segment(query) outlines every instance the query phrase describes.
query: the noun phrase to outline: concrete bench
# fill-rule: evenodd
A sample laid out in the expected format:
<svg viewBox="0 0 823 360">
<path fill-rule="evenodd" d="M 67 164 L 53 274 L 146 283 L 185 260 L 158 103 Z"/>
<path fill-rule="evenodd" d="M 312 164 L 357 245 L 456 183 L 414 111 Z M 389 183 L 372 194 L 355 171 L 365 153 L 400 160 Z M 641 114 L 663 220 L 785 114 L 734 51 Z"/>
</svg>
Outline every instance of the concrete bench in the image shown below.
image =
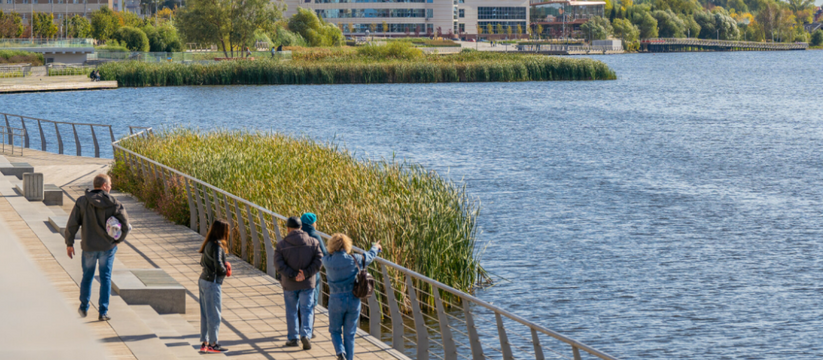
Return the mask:
<svg viewBox="0 0 823 360">
<path fill-rule="evenodd" d="M 22 181 L 23 173 L 33 173 L 35 168 L 27 163 L 23 162 L 11 162 L 10 165 L 0 165 L 0 172 L 4 175 L 11 175 L 15 176 Z"/>
<path fill-rule="evenodd" d="M 164 271 L 160 269 L 127 269 L 125 270 L 113 270 L 111 279 L 113 291 L 118 294 L 128 305 L 149 305 L 159 314 L 178 313 L 185 314 L 186 289 Z"/>
<path fill-rule="evenodd" d="M 48 217 L 48 222 L 50 226 L 62 236 L 65 237 L 64 235 L 69 216 L 67 215 L 57 215 Z M 75 236 L 75 239 L 80 240 L 80 230 Z"/>
<path fill-rule="evenodd" d="M 63 193 L 62 189 L 57 186 L 53 184 L 44 184 L 44 197 L 43 202 L 47 205 L 56 205 L 63 206 Z M 22 184 L 15 184 L 14 189 L 23 196 L 24 192 Z M 56 225 L 54 228 L 57 229 Z"/>
</svg>

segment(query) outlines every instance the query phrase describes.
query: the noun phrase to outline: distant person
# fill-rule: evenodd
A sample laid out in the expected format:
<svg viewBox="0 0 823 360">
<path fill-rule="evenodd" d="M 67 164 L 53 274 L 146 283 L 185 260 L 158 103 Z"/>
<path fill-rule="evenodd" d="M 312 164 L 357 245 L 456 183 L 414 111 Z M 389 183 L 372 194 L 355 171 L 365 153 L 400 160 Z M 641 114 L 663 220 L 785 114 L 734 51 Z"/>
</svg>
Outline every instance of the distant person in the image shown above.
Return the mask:
<svg viewBox="0 0 823 360">
<path fill-rule="evenodd" d="M 94 81 L 100 81 L 101 79 L 100 73 L 99 70 L 100 69 L 96 70 L 95 71 L 95 78 L 96 80 Z"/>
<path fill-rule="evenodd" d="M 252 54 L 248 46 L 246 48 L 246 57 L 251 57 Z"/>
<path fill-rule="evenodd" d="M 221 321 L 222 297 L 222 284 L 225 277 L 231 275 L 231 265 L 225 260 L 228 249 L 227 243 L 230 232 L 229 224 L 224 220 L 217 219 L 213 222 L 198 252 L 202 254 L 200 263 L 202 270 L 199 280 L 199 298 L 201 319 L 200 336 L 201 346 L 200 353 L 219 353 L 229 351 L 218 343 L 218 334 Z"/>
<path fill-rule="evenodd" d="M 354 341 L 361 310 L 361 300 L 353 294 L 353 287 L 359 268 L 367 267 L 382 250 L 382 246 L 378 243 L 373 244 L 370 250 L 362 255 L 352 253 L 352 240 L 346 235 L 338 233 L 333 235 L 328 242 L 328 250 L 330 254 L 321 260 L 325 268 L 330 291 L 328 307 L 329 315 L 329 329 L 333 346 L 338 360 L 353 360 L 354 354 Z"/>
<path fill-rule="evenodd" d="M 105 174 L 97 174 L 93 180 L 93 190 L 86 190 L 85 195 L 77 199 L 69 217 L 64 234 L 67 247 L 67 254 L 71 259 L 75 255 L 74 242 L 77 232 L 82 228 L 81 233 L 82 265 L 83 275 L 80 286 L 80 306 L 78 310 L 81 317 L 86 317 L 90 306 L 91 288 L 96 266 L 99 266 L 99 275 L 100 289 L 98 307 L 98 321 L 107 321 L 112 318 L 108 315 L 111 287 L 111 275 L 117 246 L 125 240 L 130 230 L 127 212 L 124 206 L 108 193 L 111 191 L 111 178 Z"/>
<path fill-rule="evenodd" d="M 280 44 L 277 49 L 278 53 L 279 52 L 283 51 L 283 46 L 284 45 Z"/>
<path fill-rule="evenodd" d="M 274 254 L 274 260 L 277 270 L 281 275 L 280 280 L 284 293 L 287 328 L 287 338 L 286 347 L 298 347 L 298 335 L 305 351 L 311 349 L 310 338 L 312 334 L 313 316 L 314 308 L 316 304 L 314 294 L 316 284 L 315 275 L 319 272 L 323 255 L 318 241 L 301 230 L 302 224 L 298 217 L 289 217 L 286 223 L 288 233 L 284 239 L 277 243 Z M 298 307 L 301 317 L 298 322 Z"/>
<path fill-rule="evenodd" d="M 317 222 L 317 216 L 313 213 L 304 213 L 300 218 L 302 225 L 301 229 L 309 235 L 318 241 L 323 257 L 327 256 L 328 252 L 323 240 L 313 225 Z M 319 286 L 315 286 L 314 299 L 315 304 L 319 304 L 320 294 L 322 290 Z M 318 271 L 316 278 L 316 284 L 320 284 L 320 272 Z M 314 324 L 312 324 L 312 329 L 314 329 Z"/>
<path fill-rule="evenodd" d="M 271 58 L 273 59 L 275 55 L 276 49 L 276 47 L 274 46 L 272 46 L 271 51 Z"/>
</svg>

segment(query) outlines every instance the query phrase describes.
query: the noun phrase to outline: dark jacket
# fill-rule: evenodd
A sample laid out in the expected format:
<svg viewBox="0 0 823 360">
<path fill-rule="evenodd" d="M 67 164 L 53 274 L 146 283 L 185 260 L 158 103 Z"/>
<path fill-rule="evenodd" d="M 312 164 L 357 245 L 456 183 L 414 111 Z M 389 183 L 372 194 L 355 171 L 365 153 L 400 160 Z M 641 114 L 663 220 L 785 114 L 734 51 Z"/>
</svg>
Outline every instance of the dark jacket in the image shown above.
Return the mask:
<svg viewBox="0 0 823 360">
<path fill-rule="evenodd" d="M 202 268 L 200 279 L 201 279 L 211 282 L 213 281 L 221 285 L 227 273 L 227 269 L 225 265 L 226 259 L 226 255 L 224 249 L 219 245 L 214 242 L 209 242 L 206 245 L 202 254 L 200 263 Z"/>
<path fill-rule="evenodd" d="M 110 250 L 126 239 L 129 232 L 129 225 L 127 213 L 123 205 L 117 201 L 114 197 L 102 190 L 86 190 L 86 194 L 77 200 L 69 218 L 64 235 L 66 246 L 74 246 L 74 240 L 79 228 L 81 228 L 81 250 L 86 251 L 106 251 Z M 122 227 L 120 239 L 116 241 L 106 233 L 106 221 L 113 216 L 118 219 Z"/>
<path fill-rule="evenodd" d="M 303 223 L 301 229 L 305 232 L 310 236 L 314 238 L 318 241 L 321 251 L 324 257 L 328 255 L 328 252 L 323 240 L 313 225 Z"/>
<path fill-rule="evenodd" d="M 318 241 L 310 236 L 305 232 L 301 230 L 294 230 L 285 237 L 284 239 L 277 243 L 274 254 L 274 260 L 277 270 L 281 275 L 280 281 L 284 290 L 289 291 L 310 289 L 314 288 L 316 283 L 314 275 L 318 272 L 322 264 L 321 260 L 323 255 L 320 249 Z M 294 279 L 298 276 L 299 270 L 303 270 L 305 280 L 299 283 Z"/>
</svg>

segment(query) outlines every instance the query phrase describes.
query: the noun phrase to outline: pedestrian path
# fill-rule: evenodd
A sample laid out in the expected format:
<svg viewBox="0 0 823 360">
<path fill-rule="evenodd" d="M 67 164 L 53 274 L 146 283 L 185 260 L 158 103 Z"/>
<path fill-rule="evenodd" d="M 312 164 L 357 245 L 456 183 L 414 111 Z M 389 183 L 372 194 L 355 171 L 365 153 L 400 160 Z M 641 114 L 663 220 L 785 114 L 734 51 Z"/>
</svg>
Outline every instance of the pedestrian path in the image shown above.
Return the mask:
<svg viewBox="0 0 823 360">
<path fill-rule="evenodd" d="M 104 346 L 109 359 L 190 359 L 216 356 L 197 354 L 200 326 L 197 280 L 200 272 L 198 249 L 203 237 L 184 226 L 174 225 L 127 195 L 114 192 L 114 196 L 127 207 L 133 228 L 127 241 L 118 247 L 114 269 L 162 269 L 186 288 L 186 313 L 158 315 L 151 307 L 128 305 L 118 296 L 113 294 L 109 312 L 113 319 L 107 323 L 96 321 L 97 312 L 93 307 L 84 321 Z M 14 162 L 27 162 L 44 175 L 46 183 L 53 183 L 61 187 L 66 195 L 62 207 L 48 207 L 40 203 L 28 202 L 13 190 L 14 177 L 0 178 L 0 218 L 6 222 L 32 258 L 60 292 L 72 315 L 77 313 L 81 269 L 78 258 L 69 259 L 61 236 L 46 224 L 48 216 L 69 213 L 74 202 L 90 186 L 93 175 L 107 170 L 110 160 L 51 154 L 27 149 L 24 156 L 5 156 Z M 277 281 L 232 255 L 233 275 L 223 283 L 223 317 L 219 342 L 230 350 L 225 357 L 240 359 L 306 359 L 319 358 L 336 359 L 328 333 L 328 318 L 324 309 L 318 307 L 313 348 L 307 352 L 297 348 L 283 348 L 286 336 L 282 290 Z M 356 359 L 407 359 L 402 355 L 359 330 Z M 97 302 L 96 280 L 91 303 Z"/>
</svg>

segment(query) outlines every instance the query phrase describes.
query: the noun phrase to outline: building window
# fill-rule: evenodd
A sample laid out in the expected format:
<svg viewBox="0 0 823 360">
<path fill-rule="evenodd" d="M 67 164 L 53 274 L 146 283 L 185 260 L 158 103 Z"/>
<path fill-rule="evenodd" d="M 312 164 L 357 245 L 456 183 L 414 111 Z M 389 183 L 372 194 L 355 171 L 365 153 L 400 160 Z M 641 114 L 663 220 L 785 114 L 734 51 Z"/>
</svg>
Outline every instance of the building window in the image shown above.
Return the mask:
<svg viewBox="0 0 823 360">
<path fill-rule="evenodd" d="M 459 9 L 459 18 L 464 18 L 465 16 L 465 10 L 463 9 Z"/>
<path fill-rule="evenodd" d="M 433 9 L 426 9 L 426 18 L 433 18 Z"/>
<path fill-rule="evenodd" d="M 325 19 L 338 18 L 421 18 L 426 16 L 425 9 L 316 9 L 317 15 Z"/>
<path fill-rule="evenodd" d="M 465 33 L 466 29 L 465 31 L 465 25 L 464 23 L 460 23 L 458 29 L 460 34 L 461 33 Z"/>
<path fill-rule="evenodd" d="M 491 20 L 526 20 L 526 7 L 478 7 L 478 19 Z"/>
</svg>

